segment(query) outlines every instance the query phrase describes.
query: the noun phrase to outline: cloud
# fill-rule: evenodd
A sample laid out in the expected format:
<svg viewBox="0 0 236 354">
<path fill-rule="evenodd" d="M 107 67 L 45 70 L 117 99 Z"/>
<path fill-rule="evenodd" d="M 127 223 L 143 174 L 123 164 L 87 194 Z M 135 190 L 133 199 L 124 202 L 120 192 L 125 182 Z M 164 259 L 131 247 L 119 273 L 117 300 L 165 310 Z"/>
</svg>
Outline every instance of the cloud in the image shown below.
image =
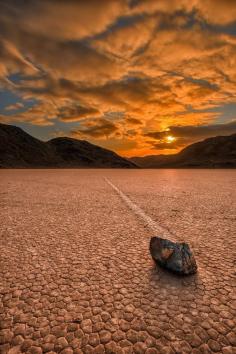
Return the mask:
<svg viewBox="0 0 236 354">
<path fill-rule="evenodd" d="M 144 134 L 144 136 L 153 139 L 148 141 L 152 147 L 159 150 L 172 149 L 176 149 L 206 138 L 221 135 L 230 135 L 236 133 L 236 120 L 224 124 L 201 125 L 197 126 L 192 125 L 190 126 L 170 126 L 168 130 L 162 131 L 151 132 Z M 167 139 L 168 136 L 172 136 L 176 139 L 170 144 Z"/>
<path fill-rule="evenodd" d="M 192 60 L 212 56 L 214 55 L 224 48 L 227 44 L 224 36 L 216 35 L 212 32 L 207 30 L 202 30 L 196 26 L 191 28 L 179 28 L 181 29 L 172 28 L 161 30 L 154 36 L 147 49 L 136 61 L 137 66 L 143 65 L 143 66 L 152 64 L 154 71 L 158 69 L 163 71 L 170 70 L 177 71 L 181 69 L 181 65 L 187 63 Z"/>
<path fill-rule="evenodd" d="M 44 72 L 56 79 L 62 78 L 83 83 L 85 85 L 92 84 L 101 84 L 112 79 L 119 79 L 126 71 L 124 62 L 118 59 L 103 53 L 96 50 L 86 43 L 77 41 L 61 42 L 54 41 L 50 39 L 44 39 L 26 35 L 20 39 L 17 44 L 21 51 L 27 53 L 27 57 L 34 63 L 37 63 L 42 73 L 42 77 L 44 77 Z M 9 73 L 16 72 L 20 69 L 18 64 L 16 69 L 9 67 L 8 62 L 5 64 Z"/>
<path fill-rule="evenodd" d="M 90 117 L 99 116 L 100 114 L 99 110 L 98 110 L 95 108 L 91 107 L 87 107 L 77 104 L 75 105 L 71 105 L 63 106 L 59 108 L 59 115 L 60 120 L 67 122 L 71 122 L 78 121 L 82 119 Z"/>
<path fill-rule="evenodd" d="M 152 149 L 159 150 L 175 150 L 184 146 L 185 145 L 183 141 L 177 141 L 172 143 L 164 142 L 166 141 L 158 142 L 154 142 L 150 141 L 150 145 L 152 146 Z"/>
<path fill-rule="evenodd" d="M 235 1 L 233 0 L 199 0 L 196 5 L 197 10 L 199 11 L 199 15 L 201 16 L 209 22 L 215 24 L 225 25 L 230 23 L 235 22 L 236 16 L 236 10 Z"/>
<path fill-rule="evenodd" d="M 92 48 L 91 46 L 81 42 L 65 42 L 61 43 L 53 42 L 45 42 L 41 46 L 32 48 L 32 57 L 33 61 L 38 60 L 43 68 L 54 77 L 59 78 L 63 77 L 65 79 L 81 82 L 86 86 L 89 84 L 101 84 L 112 79 L 119 79 L 126 71 L 124 62 L 116 58 L 104 54 Z"/>
<path fill-rule="evenodd" d="M 203 137 L 224 132 L 224 124 L 214 129 L 219 113 L 219 107 L 236 102 L 236 72 L 235 68 L 236 40 L 232 30 L 235 13 L 234 0 L 141 0 L 137 1 L 121 0 L 64 0 L 26 1 L 16 0 L 0 1 L 0 84 L 2 90 L 11 90 L 17 98 L 4 110 L 0 111 L 2 121 L 55 126 L 55 130 L 67 123 L 78 123 L 78 127 L 72 131 L 73 136 L 82 137 L 101 142 L 131 155 L 130 148 L 138 154 L 151 149 L 155 145 L 156 151 L 174 150 Z M 165 132 L 169 128 L 170 133 L 179 137 L 170 145 L 155 133 Z M 18 99 L 36 102 L 33 107 L 25 105 L 21 107 L 15 105 Z M 223 113 L 222 121 L 228 121 L 227 110 L 222 108 Z M 181 137 L 185 125 L 186 130 Z M 196 136 L 191 135 L 195 131 Z"/>
<path fill-rule="evenodd" d="M 141 125 L 144 123 L 139 119 L 131 117 L 126 117 L 126 122 L 127 124 L 132 126 Z"/>
<path fill-rule="evenodd" d="M 93 48 L 89 40 L 84 40 L 85 37 L 89 37 L 106 29 L 126 8 L 126 1 L 120 0 L 112 0 L 108 2 L 104 0 L 99 1 L 91 0 L 87 2 L 83 1 L 61 1 L 47 0 L 40 2 L 32 0 L 26 3 L 19 1 L 10 0 L 8 4 L 3 3 L 1 7 L 0 22 L 0 28 L 2 35 L 0 38 L 0 57 L 1 59 L 0 74 L 7 75 L 18 72 L 26 74 L 33 74 L 33 70 L 43 73 L 50 73 L 51 76 L 79 81 L 87 83 L 92 82 L 96 83 L 118 78 L 125 72 L 125 63 L 112 56 L 97 49 Z M 13 31 L 13 24 L 17 31 Z"/>
<path fill-rule="evenodd" d="M 95 120 L 89 120 L 83 123 L 82 123 L 80 128 L 73 129 L 71 132 L 72 137 L 83 138 L 94 138 L 105 139 L 109 137 L 113 136 L 117 133 L 118 133 L 119 129 L 115 124 L 107 119 L 103 118 L 98 118 Z"/>
<path fill-rule="evenodd" d="M 24 75 L 29 75 L 37 73 L 37 69 L 30 61 L 26 59 L 13 43 L 5 39 L 0 37 L 0 77 L 6 77 L 12 73 L 20 72 L 26 74 Z"/>
<path fill-rule="evenodd" d="M 18 113 L 13 112 L 12 114 L 9 114 L 5 116 L 1 115 L 1 121 L 6 123 L 17 122 L 17 123 L 22 122 L 40 126 L 49 126 L 54 124 L 53 120 L 57 117 L 58 110 L 57 109 L 53 102 L 39 102 L 34 105 L 34 106 L 29 108 L 22 112 Z"/>
<path fill-rule="evenodd" d="M 232 134 L 236 132 L 236 120 L 233 121 L 225 124 L 219 124 L 192 126 L 170 126 L 169 129 L 169 133 L 177 137 L 184 137 L 200 139 L 212 136 L 223 135 L 228 135 Z"/>
<path fill-rule="evenodd" d="M 127 112 L 131 116 L 138 115 L 145 119 L 145 115 L 150 113 L 151 110 L 157 110 L 159 101 L 161 106 L 161 99 L 163 95 L 171 95 L 169 88 L 159 78 L 155 79 L 147 77 L 126 77 L 121 80 L 112 81 L 100 86 L 93 86 L 82 88 L 78 88 L 78 93 L 83 99 L 87 99 L 91 104 L 96 104 L 102 107 L 103 111 L 112 110 L 122 110 Z"/>
<path fill-rule="evenodd" d="M 9 105 L 10 106 L 5 107 L 5 111 L 9 111 L 16 110 L 20 109 L 24 107 L 23 103 L 19 102 L 17 102 L 17 103 Z"/>
<path fill-rule="evenodd" d="M 176 12 L 182 10 L 189 11 L 192 9 L 192 5 L 193 1 L 189 0 L 168 0 L 170 1 L 162 0 L 140 0 L 135 3 L 135 4 L 132 9 L 132 13 L 138 13 L 151 14 L 159 12 L 164 13 L 168 13 L 168 14 Z"/>
<path fill-rule="evenodd" d="M 139 0 L 133 8 L 132 13 L 140 13 L 151 14 L 159 12 L 170 14 L 176 13 L 181 11 L 187 13 L 195 13 L 202 19 L 210 23 L 223 25 L 235 22 L 236 15 L 235 0 L 168 0 L 170 1 L 162 0 Z"/>
<path fill-rule="evenodd" d="M 128 9 L 126 0 L 91 0 L 87 1 L 81 0 L 68 0 L 64 1 L 50 0 L 39 1 L 35 0 L 24 1 L 18 0 L 10 0 L 7 2 L 1 0 L 1 18 L 7 28 L 11 27 L 13 20 L 19 31 L 23 33 L 31 33 L 32 35 L 41 36 L 47 38 L 70 40 L 80 39 L 89 36 L 91 36 L 104 30 Z"/>
<path fill-rule="evenodd" d="M 93 42 L 94 47 L 104 51 L 126 59 L 127 61 L 133 55 L 140 49 L 147 45 L 152 36 L 153 32 L 157 25 L 158 19 L 155 17 L 147 17 L 149 18 L 141 17 L 136 19 L 136 20 L 131 17 L 127 24 L 124 26 L 118 26 L 111 31 L 109 31 Z"/>
</svg>

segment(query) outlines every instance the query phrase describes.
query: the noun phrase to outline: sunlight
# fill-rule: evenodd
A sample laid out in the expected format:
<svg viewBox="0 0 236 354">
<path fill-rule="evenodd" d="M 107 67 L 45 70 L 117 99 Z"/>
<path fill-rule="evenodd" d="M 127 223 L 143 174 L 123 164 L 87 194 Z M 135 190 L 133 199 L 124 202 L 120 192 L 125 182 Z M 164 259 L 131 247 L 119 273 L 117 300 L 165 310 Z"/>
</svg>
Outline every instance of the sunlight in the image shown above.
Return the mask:
<svg viewBox="0 0 236 354">
<path fill-rule="evenodd" d="M 170 135 L 166 137 L 166 139 L 167 143 L 171 143 L 175 141 L 177 139 L 173 136 Z"/>
</svg>

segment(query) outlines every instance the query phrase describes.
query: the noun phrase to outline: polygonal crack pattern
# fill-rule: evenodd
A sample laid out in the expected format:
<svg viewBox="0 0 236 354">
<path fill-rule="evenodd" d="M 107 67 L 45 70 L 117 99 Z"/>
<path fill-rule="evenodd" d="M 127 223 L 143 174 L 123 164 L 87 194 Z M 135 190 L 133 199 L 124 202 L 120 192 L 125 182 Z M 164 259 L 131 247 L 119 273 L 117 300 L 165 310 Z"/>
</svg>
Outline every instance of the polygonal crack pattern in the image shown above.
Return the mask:
<svg viewBox="0 0 236 354">
<path fill-rule="evenodd" d="M 223 192 L 214 194 L 210 185 L 210 178 L 196 177 L 188 172 L 180 171 L 170 178 L 168 191 L 166 185 L 167 172 L 66 170 L 26 170 L 12 171 L 0 171 L 1 245 L 0 270 L 1 283 L 0 288 L 0 353 L 5 354 L 27 353 L 31 354 L 52 353 L 70 354 L 75 353 L 164 353 L 216 353 L 231 354 L 236 352 L 235 234 L 235 222 L 231 217 L 231 208 L 235 207 L 235 193 L 230 186 L 236 175 L 233 171 L 227 178 L 222 174 L 215 176 L 218 191 L 222 187 Z M 109 176 L 115 183 L 150 215 L 175 232 L 180 240 L 184 233 L 186 241 L 193 245 L 199 269 L 196 275 L 182 278 L 166 272 L 154 265 L 149 253 L 149 241 L 152 234 L 142 222 L 127 207 L 103 180 L 103 176 Z M 201 232 L 202 242 L 195 242 Z M 179 197 L 170 202 L 171 195 Z"/>
</svg>

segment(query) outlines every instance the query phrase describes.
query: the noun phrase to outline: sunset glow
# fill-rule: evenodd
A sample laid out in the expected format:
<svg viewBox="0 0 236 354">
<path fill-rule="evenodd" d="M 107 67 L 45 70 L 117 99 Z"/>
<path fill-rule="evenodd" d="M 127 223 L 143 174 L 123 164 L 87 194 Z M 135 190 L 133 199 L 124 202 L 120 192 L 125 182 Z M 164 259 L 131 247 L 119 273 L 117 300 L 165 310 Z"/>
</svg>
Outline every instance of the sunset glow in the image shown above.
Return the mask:
<svg viewBox="0 0 236 354">
<path fill-rule="evenodd" d="M 236 50 L 236 9 L 235 2 L 231 0 L 146 0 L 56 1 L 50 0 L 40 1 L 30 0 L 26 2 L 10 0 L 6 2 L 1 1 L 0 24 L 1 33 L 0 40 L 0 122 L 20 126 L 33 136 L 45 140 L 58 136 L 66 136 L 86 140 L 114 151 L 124 156 L 163 154 L 175 153 L 188 145 L 212 136 L 232 134 L 236 132 L 236 68 L 235 64 Z M 169 127 L 164 132 L 162 127 Z"/>
<path fill-rule="evenodd" d="M 171 136 L 167 136 L 166 139 L 167 142 L 170 143 L 174 142 L 176 140 L 175 137 Z"/>
</svg>

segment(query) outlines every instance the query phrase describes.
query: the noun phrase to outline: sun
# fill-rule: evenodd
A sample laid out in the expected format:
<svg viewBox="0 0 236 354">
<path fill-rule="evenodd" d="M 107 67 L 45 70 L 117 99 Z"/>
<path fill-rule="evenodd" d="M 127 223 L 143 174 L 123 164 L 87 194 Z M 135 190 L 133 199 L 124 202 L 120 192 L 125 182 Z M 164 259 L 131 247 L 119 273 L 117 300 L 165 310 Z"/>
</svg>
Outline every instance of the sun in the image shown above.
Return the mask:
<svg viewBox="0 0 236 354">
<path fill-rule="evenodd" d="M 174 136 L 168 135 L 166 138 L 167 143 L 171 143 L 175 141 L 176 139 Z"/>
</svg>

